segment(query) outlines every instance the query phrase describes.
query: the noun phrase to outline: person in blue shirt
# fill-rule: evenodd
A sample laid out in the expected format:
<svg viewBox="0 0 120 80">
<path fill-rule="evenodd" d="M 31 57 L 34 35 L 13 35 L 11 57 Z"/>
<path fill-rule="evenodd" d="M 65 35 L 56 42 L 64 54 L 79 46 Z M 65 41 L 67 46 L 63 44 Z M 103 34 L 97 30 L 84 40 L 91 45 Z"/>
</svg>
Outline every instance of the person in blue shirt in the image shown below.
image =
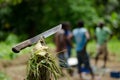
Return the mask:
<svg viewBox="0 0 120 80">
<path fill-rule="evenodd" d="M 87 43 L 90 38 L 89 32 L 88 32 L 86 28 L 84 28 L 84 22 L 82 21 L 78 21 L 78 27 L 73 30 L 73 36 L 75 40 L 76 45 L 76 49 L 78 62 L 78 71 L 81 79 L 83 77 L 81 76 L 82 70 L 82 64 L 84 64 L 84 67 L 89 70 L 92 77 L 92 80 L 94 79 L 94 76 L 91 66 L 90 67 L 89 57 L 87 53 L 86 48 Z"/>
</svg>

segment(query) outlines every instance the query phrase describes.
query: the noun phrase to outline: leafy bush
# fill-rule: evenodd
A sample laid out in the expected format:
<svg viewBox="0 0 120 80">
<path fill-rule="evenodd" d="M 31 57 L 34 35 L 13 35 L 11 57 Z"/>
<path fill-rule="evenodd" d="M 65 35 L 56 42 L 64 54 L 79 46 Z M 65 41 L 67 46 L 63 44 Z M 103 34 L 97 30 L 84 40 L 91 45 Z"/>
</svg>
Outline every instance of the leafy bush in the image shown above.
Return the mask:
<svg viewBox="0 0 120 80">
<path fill-rule="evenodd" d="M 12 33 L 10 34 L 9 34 L 5 41 L 1 41 L 0 44 L 1 48 L 0 46 L 0 58 L 7 59 L 12 59 L 16 58 L 19 54 L 14 54 L 16 53 L 12 52 L 12 47 L 17 44 L 20 40 L 21 38 L 22 40 L 21 36 L 22 37 L 21 35 L 19 40 L 19 37 Z M 30 49 L 28 48 L 26 49 L 21 51 L 20 53 L 27 53 Z M 21 55 L 22 54 L 20 54 L 20 55 Z"/>
<path fill-rule="evenodd" d="M 19 42 L 18 38 L 15 34 L 11 33 L 10 33 L 6 39 L 5 43 L 6 41 L 6 44 L 14 44 L 18 42 Z"/>
</svg>

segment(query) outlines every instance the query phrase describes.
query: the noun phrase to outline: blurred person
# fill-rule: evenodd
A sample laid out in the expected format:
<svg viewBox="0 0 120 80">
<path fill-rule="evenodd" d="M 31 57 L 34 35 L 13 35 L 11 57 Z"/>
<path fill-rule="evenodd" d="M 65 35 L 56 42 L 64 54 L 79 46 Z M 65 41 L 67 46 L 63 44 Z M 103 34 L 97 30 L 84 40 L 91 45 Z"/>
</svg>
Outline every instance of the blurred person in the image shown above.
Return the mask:
<svg viewBox="0 0 120 80">
<path fill-rule="evenodd" d="M 104 63 L 102 67 L 105 68 L 106 67 L 106 63 L 108 59 L 108 55 L 107 44 L 108 40 L 112 37 L 112 33 L 109 28 L 106 27 L 103 22 L 100 22 L 98 26 L 97 28 L 96 26 L 95 37 L 97 44 L 97 54 L 95 58 L 95 65 L 97 65 L 98 61 L 100 55 L 103 54 L 104 56 L 104 60 L 103 58 L 104 62 Z"/>
<path fill-rule="evenodd" d="M 62 24 L 62 29 L 58 31 L 55 35 L 54 39 L 56 47 L 56 51 L 58 54 L 57 55 L 59 59 L 59 64 L 61 67 L 65 67 L 63 66 L 65 65 L 61 64 L 63 60 L 64 61 L 66 62 L 67 59 L 65 55 L 67 50 L 65 49 L 67 49 L 66 44 L 66 39 L 65 32 Z"/>
<path fill-rule="evenodd" d="M 71 50 L 73 45 L 72 44 L 72 33 L 70 29 L 71 26 L 69 22 L 64 22 L 63 25 L 65 33 L 66 41 L 67 53 L 66 55 L 68 59 L 69 58 L 71 57 Z"/>
<path fill-rule="evenodd" d="M 66 54 L 65 55 L 68 67 L 67 71 L 71 77 L 72 75 L 73 77 L 73 71 L 74 71 L 70 66 L 68 63 L 68 58 L 72 57 L 71 56 L 71 51 L 73 46 L 72 43 L 72 33 L 70 29 L 71 29 L 71 26 L 69 22 L 66 22 L 62 23 L 62 26 L 65 33 L 64 32 L 65 36 L 66 41 L 65 39 L 66 45 Z"/>
<path fill-rule="evenodd" d="M 92 77 L 92 80 L 94 79 L 94 76 L 91 66 L 90 67 L 89 57 L 86 50 L 87 43 L 90 38 L 90 36 L 86 28 L 84 28 L 84 22 L 82 21 L 78 21 L 78 27 L 73 30 L 73 36 L 75 40 L 76 45 L 76 49 L 78 62 L 78 71 L 81 79 L 82 77 L 82 64 L 84 64 L 84 67 L 89 70 Z"/>
<path fill-rule="evenodd" d="M 67 52 L 67 43 L 69 40 L 70 36 L 66 35 L 66 30 L 68 30 L 68 28 L 70 25 L 70 24 L 65 22 L 63 23 L 62 24 L 62 29 L 55 34 L 55 40 L 56 48 L 56 52 L 59 54 L 57 54 L 59 61 L 59 63 L 60 67 L 67 68 L 67 72 L 72 76 L 74 74 L 72 73 L 73 71 L 69 65 L 67 61 L 68 57 L 69 56 L 65 56 L 68 55 Z M 63 69 L 62 68 L 62 70 L 63 70 Z"/>
</svg>

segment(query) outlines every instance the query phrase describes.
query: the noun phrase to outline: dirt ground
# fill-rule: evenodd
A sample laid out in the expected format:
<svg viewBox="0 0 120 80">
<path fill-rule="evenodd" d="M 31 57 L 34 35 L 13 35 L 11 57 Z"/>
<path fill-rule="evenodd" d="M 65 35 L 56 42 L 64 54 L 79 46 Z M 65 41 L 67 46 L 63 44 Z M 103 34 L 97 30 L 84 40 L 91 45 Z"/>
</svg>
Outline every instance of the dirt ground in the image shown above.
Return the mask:
<svg viewBox="0 0 120 80">
<path fill-rule="evenodd" d="M 23 55 L 21 55 L 21 56 L 11 61 L 6 61 L 0 60 L 0 70 L 1 70 L 7 74 L 12 80 L 24 80 L 26 75 L 26 72 L 27 62 L 29 58 L 29 55 L 27 54 Z M 107 64 L 107 68 L 105 69 L 100 68 L 101 65 L 102 67 L 102 63 L 103 64 L 101 60 L 100 59 L 98 66 L 100 67 L 94 67 L 94 59 L 91 59 L 91 63 L 95 73 L 95 80 L 118 80 L 120 79 L 115 79 L 110 77 L 110 72 L 113 71 L 120 71 L 120 62 L 116 60 L 116 56 L 114 56 L 110 55 L 109 60 Z M 68 75 L 65 69 L 65 72 L 64 70 L 65 76 L 60 78 L 59 80 L 80 80 L 79 77 L 78 73 L 77 75 L 77 70 L 75 66 L 73 69 L 74 70 L 73 75 L 73 76 Z M 86 78 L 89 76 L 85 76 Z M 88 80 L 90 79 L 85 79 Z"/>
</svg>

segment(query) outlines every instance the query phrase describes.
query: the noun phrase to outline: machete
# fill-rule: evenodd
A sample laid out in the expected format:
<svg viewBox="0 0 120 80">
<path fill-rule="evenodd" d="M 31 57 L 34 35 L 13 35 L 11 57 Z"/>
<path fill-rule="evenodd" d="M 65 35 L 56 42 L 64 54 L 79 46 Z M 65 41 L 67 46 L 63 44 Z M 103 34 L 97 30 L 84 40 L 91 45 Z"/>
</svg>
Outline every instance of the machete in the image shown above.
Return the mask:
<svg viewBox="0 0 120 80">
<path fill-rule="evenodd" d="M 21 52 L 19 51 L 27 47 L 32 45 L 33 44 L 37 43 L 39 41 L 37 40 L 41 40 L 39 39 L 43 37 L 46 38 L 51 35 L 55 33 L 61 29 L 62 25 L 60 23 L 59 25 L 44 32 L 32 38 L 26 40 L 18 44 L 12 48 L 12 51 L 16 53 L 17 53 Z"/>
</svg>

